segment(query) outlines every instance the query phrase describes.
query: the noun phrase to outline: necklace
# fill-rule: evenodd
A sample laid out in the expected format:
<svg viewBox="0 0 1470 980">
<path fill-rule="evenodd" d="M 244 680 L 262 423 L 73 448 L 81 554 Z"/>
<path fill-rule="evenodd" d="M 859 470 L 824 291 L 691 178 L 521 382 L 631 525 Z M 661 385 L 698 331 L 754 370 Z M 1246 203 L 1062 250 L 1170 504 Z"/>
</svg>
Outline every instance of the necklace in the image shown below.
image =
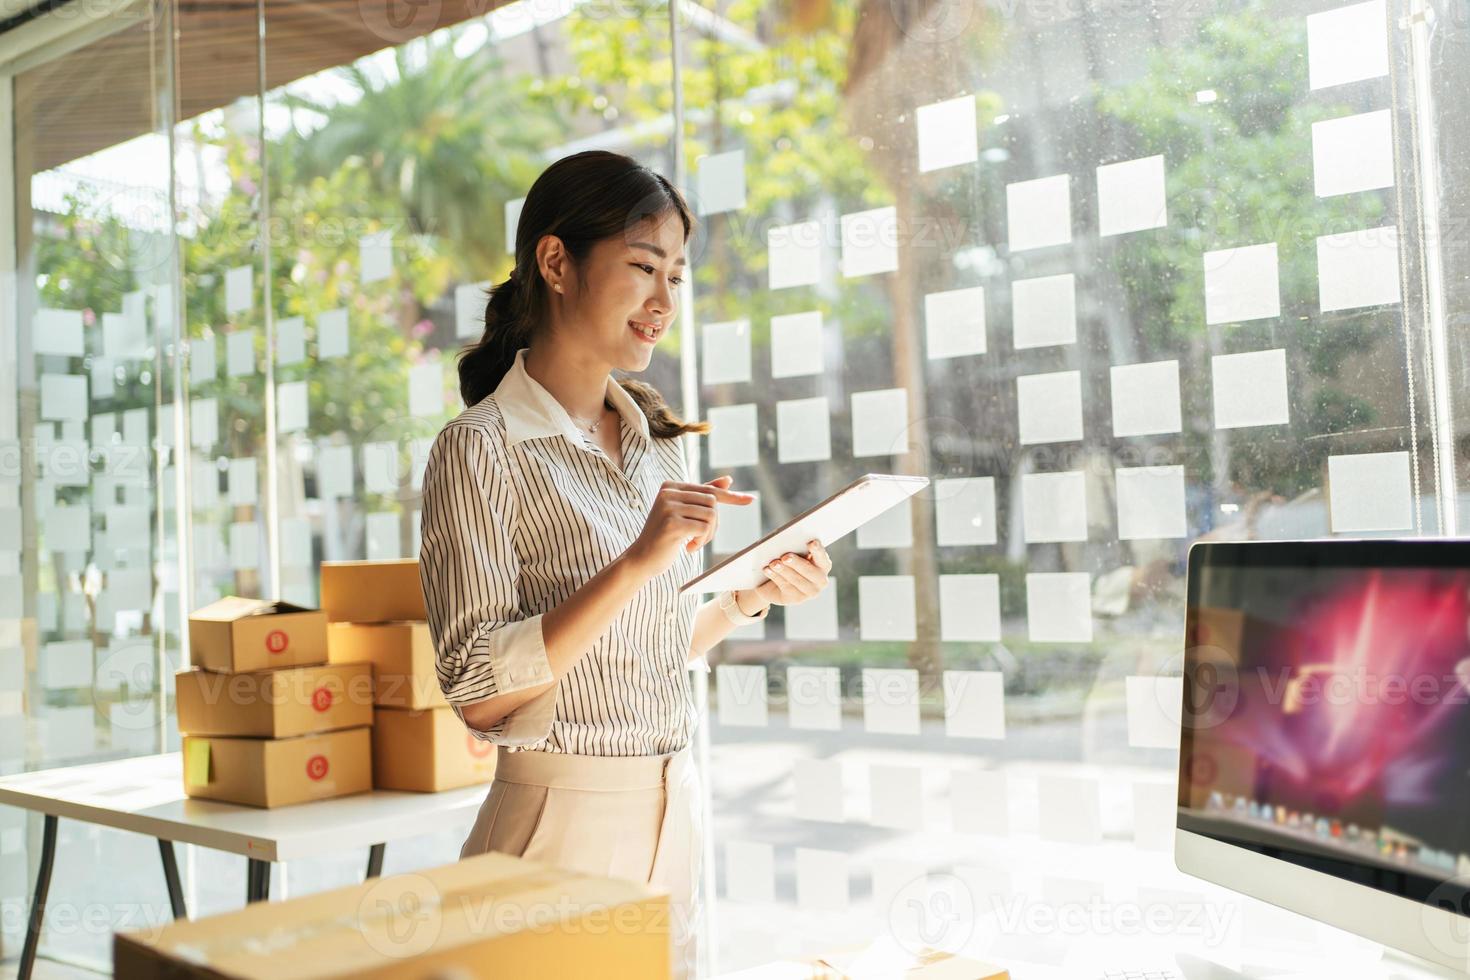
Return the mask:
<svg viewBox="0 0 1470 980">
<path fill-rule="evenodd" d="M 568 415 L 575 421 L 588 428 L 589 433 L 595 433 L 597 429 L 604 421 L 605 417 L 599 417 L 594 420 L 581 417 L 574 414 L 568 411 Z M 604 399 L 604 409 L 613 407 Z"/>
</svg>

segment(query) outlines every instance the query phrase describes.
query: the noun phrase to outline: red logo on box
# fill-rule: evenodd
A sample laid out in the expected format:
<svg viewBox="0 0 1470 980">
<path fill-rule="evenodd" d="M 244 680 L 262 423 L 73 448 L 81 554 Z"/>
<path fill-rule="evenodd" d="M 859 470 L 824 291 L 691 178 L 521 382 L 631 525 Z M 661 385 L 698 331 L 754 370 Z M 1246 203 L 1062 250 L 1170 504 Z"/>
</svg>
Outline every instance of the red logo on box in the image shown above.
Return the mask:
<svg viewBox="0 0 1470 980">
<path fill-rule="evenodd" d="M 279 654 L 285 651 L 289 643 L 289 636 L 283 631 L 278 629 L 268 632 L 265 638 L 265 644 L 268 651 L 273 654 Z"/>
<path fill-rule="evenodd" d="M 332 706 L 333 700 L 333 696 L 331 691 L 327 687 L 323 686 L 314 691 L 312 697 L 312 705 L 315 710 L 319 712 L 325 712 Z"/>
<path fill-rule="evenodd" d="M 329 764 L 327 759 L 324 755 L 318 754 L 309 758 L 306 765 L 306 772 L 309 778 L 314 781 L 318 781 L 322 779 L 327 775 L 329 768 Z"/>
<path fill-rule="evenodd" d="M 476 738 L 473 734 L 467 733 L 466 735 L 468 751 L 473 758 L 480 759 L 486 758 L 494 749 L 494 744 Z"/>
</svg>

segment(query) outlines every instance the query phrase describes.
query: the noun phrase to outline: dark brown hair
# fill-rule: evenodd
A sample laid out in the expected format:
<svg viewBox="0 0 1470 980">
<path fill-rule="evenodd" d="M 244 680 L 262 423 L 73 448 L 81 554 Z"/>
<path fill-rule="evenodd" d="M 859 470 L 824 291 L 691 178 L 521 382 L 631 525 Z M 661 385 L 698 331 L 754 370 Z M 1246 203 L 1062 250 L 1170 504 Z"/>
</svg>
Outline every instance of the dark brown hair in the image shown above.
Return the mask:
<svg viewBox="0 0 1470 980">
<path fill-rule="evenodd" d="M 546 319 L 547 286 L 540 273 L 535 249 L 545 235 L 558 236 L 573 261 L 583 261 L 595 243 L 624 234 L 637 223 L 675 213 L 682 220 L 686 242 L 694 227 L 693 215 L 679 191 L 664 177 L 628 157 L 610 151 L 579 152 L 556 161 L 536 179 L 525 198 L 515 235 L 515 264 L 509 278 L 491 288 L 485 314 L 485 331 L 480 341 L 461 350 L 458 362 L 461 395 L 467 407 L 476 404 L 493 392 L 513 364 L 518 349 L 527 347 Z M 670 439 L 690 432 L 708 433 L 709 422 L 686 422 L 677 417 L 654 387 L 634 379 L 618 378 L 618 382 L 646 414 L 653 437 Z"/>
</svg>

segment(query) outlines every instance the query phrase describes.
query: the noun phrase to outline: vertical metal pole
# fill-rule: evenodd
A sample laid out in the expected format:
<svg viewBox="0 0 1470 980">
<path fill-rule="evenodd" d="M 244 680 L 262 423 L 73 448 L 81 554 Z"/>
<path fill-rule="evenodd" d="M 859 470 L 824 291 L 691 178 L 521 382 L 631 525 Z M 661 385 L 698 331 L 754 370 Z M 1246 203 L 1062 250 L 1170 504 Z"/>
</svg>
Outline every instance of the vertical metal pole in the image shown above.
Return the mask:
<svg viewBox="0 0 1470 980">
<path fill-rule="evenodd" d="M 266 451 L 265 470 L 265 512 L 263 516 L 266 525 L 267 563 L 270 581 L 262 590 L 263 596 L 272 599 L 282 599 L 282 576 L 279 529 L 278 470 L 276 403 L 274 372 L 277 341 L 272 288 L 273 255 L 269 219 L 271 204 L 265 125 L 264 101 L 266 89 L 266 24 L 264 0 L 257 0 L 257 34 L 256 43 L 258 74 L 257 108 L 260 172 L 261 202 L 258 216 L 263 270 L 262 298 L 266 341 L 265 394 L 264 402 Z"/>
</svg>

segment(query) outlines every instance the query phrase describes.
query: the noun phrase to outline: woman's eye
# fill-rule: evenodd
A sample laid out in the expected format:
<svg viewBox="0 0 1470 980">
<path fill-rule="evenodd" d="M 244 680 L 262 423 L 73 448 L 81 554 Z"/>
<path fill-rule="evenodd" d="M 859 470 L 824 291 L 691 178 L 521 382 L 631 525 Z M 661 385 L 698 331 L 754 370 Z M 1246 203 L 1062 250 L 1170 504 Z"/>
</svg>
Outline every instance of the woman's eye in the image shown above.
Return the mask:
<svg viewBox="0 0 1470 980">
<path fill-rule="evenodd" d="M 671 277 L 670 281 L 673 285 L 677 286 L 682 285 L 683 279 L 682 277 Z"/>
</svg>

